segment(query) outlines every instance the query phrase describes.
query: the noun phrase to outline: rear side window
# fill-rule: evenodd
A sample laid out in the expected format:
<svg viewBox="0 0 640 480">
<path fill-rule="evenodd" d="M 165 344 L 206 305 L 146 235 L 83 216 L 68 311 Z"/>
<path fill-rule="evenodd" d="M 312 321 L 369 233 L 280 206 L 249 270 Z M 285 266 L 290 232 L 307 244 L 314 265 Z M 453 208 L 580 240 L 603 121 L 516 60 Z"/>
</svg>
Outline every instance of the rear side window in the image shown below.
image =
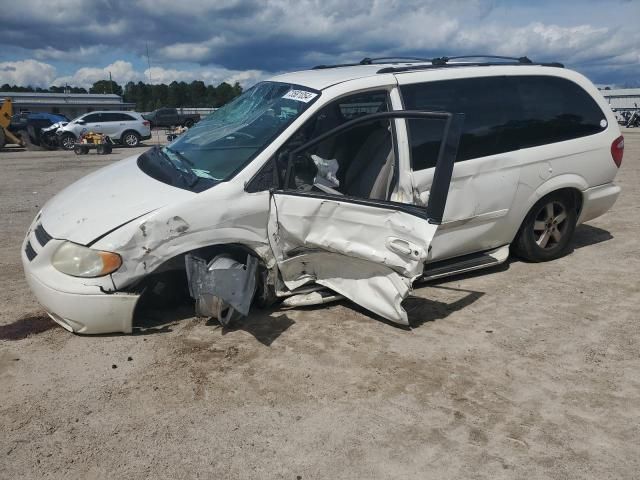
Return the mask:
<svg viewBox="0 0 640 480">
<path fill-rule="evenodd" d="M 603 131 L 607 125 L 605 115 L 590 95 L 578 85 L 568 80 L 562 78 L 541 76 L 510 77 L 509 82 L 515 85 L 522 107 L 521 125 L 514 124 L 514 133 L 517 138 L 520 148 L 524 148 L 562 141 L 591 135 Z"/>
<path fill-rule="evenodd" d="M 466 114 L 456 161 L 462 161 L 506 152 L 528 147 L 556 142 L 598 133 L 606 128 L 605 116 L 591 96 L 576 84 L 562 78 L 543 76 L 525 76 L 521 77 L 484 77 L 406 85 L 401 87 L 405 109 L 416 110 L 443 111 Z M 412 170 L 434 168 L 444 127 L 442 123 L 429 120 L 407 120 L 411 154 Z"/>
<path fill-rule="evenodd" d="M 514 87 L 505 82 L 505 77 L 484 77 L 476 78 L 407 85 L 401 88 L 405 108 L 412 110 L 443 111 L 454 113 L 465 113 L 465 118 L 456 161 L 461 161 L 506 152 L 517 148 L 512 138 L 507 133 L 513 119 L 519 117 L 519 109 Z M 434 167 L 444 127 L 443 123 L 430 120 L 409 120 L 408 125 L 412 162 L 412 169 L 417 170 Z"/>
</svg>

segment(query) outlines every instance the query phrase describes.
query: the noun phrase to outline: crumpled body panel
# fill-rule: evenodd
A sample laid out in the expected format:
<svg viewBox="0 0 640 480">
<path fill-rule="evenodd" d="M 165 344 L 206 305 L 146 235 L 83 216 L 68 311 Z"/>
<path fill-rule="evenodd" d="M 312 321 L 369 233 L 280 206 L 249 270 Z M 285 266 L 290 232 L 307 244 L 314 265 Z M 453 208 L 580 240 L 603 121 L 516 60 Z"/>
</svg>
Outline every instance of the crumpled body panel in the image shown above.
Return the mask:
<svg viewBox="0 0 640 480">
<path fill-rule="evenodd" d="M 428 256 L 429 244 L 437 228 L 425 219 L 392 207 L 359 203 L 348 200 L 321 198 L 311 196 L 276 193 L 272 196 L 268 234 L 270 242 L 283 281 L 290 291 L 312 282 L 325 286 L 384 318 L 404 325 L 408 325 L 407 314 L 401 306 L 402 300 L 409 294 L 413 280 L 422 274 L 424 263 Z"/>
</svg>

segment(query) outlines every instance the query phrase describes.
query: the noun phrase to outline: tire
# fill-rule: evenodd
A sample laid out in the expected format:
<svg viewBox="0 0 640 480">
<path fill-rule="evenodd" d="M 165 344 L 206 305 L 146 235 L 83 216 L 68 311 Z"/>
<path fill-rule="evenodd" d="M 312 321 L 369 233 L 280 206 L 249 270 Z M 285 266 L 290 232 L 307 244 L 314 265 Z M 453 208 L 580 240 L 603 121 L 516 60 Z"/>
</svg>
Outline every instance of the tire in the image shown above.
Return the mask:
<svg viewBox="0 0 640 480">
<path fill-rule="evenodd" d="M 0 149 L 2 149 L 5 145 L 5 137 L 4 128 L 0 126 Z"/>
<path fill-rule="evenodd" d="M 140 144 L 140 137 L 138 133 L 133 131 L 126 131 L 121 135 L 120 143 L 124 146 L 129 148 L 138 147 Z"/>
<path fill-rule="evenodd" d="M 530 210 L 522 224 L 513 245 L 515 254 L 521 258 L 533 262 L 541 262 L 553 260 L 562 257 L 567 253 L 575 230 L 577 219 L 577 212 L 574 198 L 570 193 L 556 192 L 548 195 L 539 200 Z"/>
<path fill-rule="evenodd" d="M 185 119 L 184 125 L 185 127 L 190 128 L 194 125 L 194 121 L 191 119 L 187 119 L 186 121 Z"/>
<path fill-rule="evenodd" d="M 60 138 L 60 145 L 62 149 L 67 150 L 74 150 L 76 139 L 74 135 L 70 133 L 65 133 L 67 134 L 63 134 Z"/>
<path fill-rule="evenodd" d="M 73 150 L 76 155 L 81 155 L 85 154 L 84 149 L 82 146 L 78 145 L 74 147 Z"/>
</svg>

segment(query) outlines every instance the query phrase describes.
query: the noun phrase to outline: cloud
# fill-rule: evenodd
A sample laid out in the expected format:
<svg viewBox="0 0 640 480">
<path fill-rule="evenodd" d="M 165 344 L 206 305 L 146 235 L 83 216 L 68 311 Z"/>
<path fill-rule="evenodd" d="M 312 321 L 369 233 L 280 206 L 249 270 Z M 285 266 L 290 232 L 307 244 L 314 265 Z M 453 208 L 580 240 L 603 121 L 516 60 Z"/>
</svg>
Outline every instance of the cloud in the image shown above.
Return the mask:
<svg viewBox="0 0 640 480">
<path fill-rule="evenodd" d="M 192 82 L 199 79 L 207 84 L 217 85 L 223 82 L 233 83 L 238 82 L 245 87 L 249 86 L 265 78 L 268 74 L 258 70 L 246 70 L 242 71 L 232 70 L 220 67 L 201 67 L 193 69 L 181 69 L 158 67 L 142 70 L 136 70 L 131 62 L 119 60 L 104 67 L 82 67 L 70 75 L 57 75 L 55 66 L 32 59 L 0 63 L 0 85 L 4 83 L 36 87 L 48 87 L 52 85 L 65 85 L 89 88 L 97 81 L 109 79 L 109 73 L 115 82 L 123 86 L 130 81 L 137 82 L 141 81 L 148 83 L 150 78 L 152 83 L 157 84 L 163 83 L 168 84 L 174 81 Z"/>
<path fill-rule="evenodd" d="M 7 62 L 0 62 L 0 84 L 21 85 L 29 85 L 41 87 L 48 87 L 56 74 L 56 69 L 52 65 L 31 59 Z"/>
<path fill-rule="evenodd" d="M 597 77 L 609 75 L 631 79 L 640 77 L 640 32 L 636 26 L 640 13 L 640 1 L 611 1 L 605 9 L 596 0 L 575 0 L 570 2 L 474 0 L 300 0 L 193 0 L 187 3 L 173 0 L 95 0 L 89 3 L 78 0 L 21 0 L 19 8 L 3 8 L 3 27 L 0 31 L 0 43 L 5 51 L 20 51 L 22 57 L 54 62 L 93 62 L 102 55 L 114 59 L 113 51 L 125 51 L 141 64 L 148 44 L 154 65 L 172 66 L 167 70 L 218 71 L 240 72 L 245 70 L 271 72 L 298 69 L 312 64 L 351 60 L 374 55 L 432 55 L 482 53 L 503 54 L 560 61 Z M 72 73 L 89 77 L 97 72 Z"/>
</svg>

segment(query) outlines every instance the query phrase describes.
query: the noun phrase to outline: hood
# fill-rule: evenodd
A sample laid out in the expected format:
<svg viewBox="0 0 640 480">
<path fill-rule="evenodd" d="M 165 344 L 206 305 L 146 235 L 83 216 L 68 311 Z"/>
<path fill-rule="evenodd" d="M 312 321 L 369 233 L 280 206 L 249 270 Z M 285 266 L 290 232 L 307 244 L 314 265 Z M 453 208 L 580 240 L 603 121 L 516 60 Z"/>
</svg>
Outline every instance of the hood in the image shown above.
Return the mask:
<svg viewBox="0 0 640 480">
<path fill-rule="evenodd" d="M 52 198 L 43 208 L 41 220 L 46 231 L 54 238 L 69 240 L 84 245 L 134 219 L 168 204 L 192 198 L 195 193 L 168 185 L 154 179 L 142 172 L 137 165 L 135 156 L 115 163 L 99 170 L 77 181 Z"/>
</svg>

